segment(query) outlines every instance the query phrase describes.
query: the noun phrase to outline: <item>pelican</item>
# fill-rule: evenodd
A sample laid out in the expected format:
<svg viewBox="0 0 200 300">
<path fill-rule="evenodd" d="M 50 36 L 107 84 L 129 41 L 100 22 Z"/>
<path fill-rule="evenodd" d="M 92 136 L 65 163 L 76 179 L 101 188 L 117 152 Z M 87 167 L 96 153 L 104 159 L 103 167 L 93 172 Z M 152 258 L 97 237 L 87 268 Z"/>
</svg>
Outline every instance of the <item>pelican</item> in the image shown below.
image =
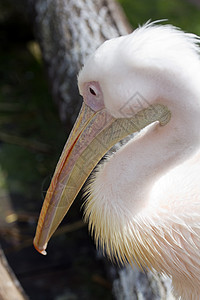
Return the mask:
<svg viewBox="0 0 200 300">
<path fill-rule="evenodd" d="M 95 166 L 114 144 L 137 131 L 139 133 L 112 155 L 107 156 L 91 175 L 86 191 L 85 211 L 84 215 L 96 244 L 107 254 L 110 259 L 122 263 L 138 264 L 142 269 L 148 268 L 170 276 L 172 280 L 174 294 L 182 299 L 200 300 L 200 97 L 200 78 L 199 37 L 193 34 L 186 33 L 170 25 L 161 25 L 154 22 L 143 25 L 130 34 L 106 41 L 87 60 L 78 77 L 78 86 L 84 101 L 79 115 L 59 160 L 42 208 L 34 241 L 35 248 L 42 254 L 46 254 L 45 249 L 50 238 L 69 209 L 77 194 Z"/>
</svg>

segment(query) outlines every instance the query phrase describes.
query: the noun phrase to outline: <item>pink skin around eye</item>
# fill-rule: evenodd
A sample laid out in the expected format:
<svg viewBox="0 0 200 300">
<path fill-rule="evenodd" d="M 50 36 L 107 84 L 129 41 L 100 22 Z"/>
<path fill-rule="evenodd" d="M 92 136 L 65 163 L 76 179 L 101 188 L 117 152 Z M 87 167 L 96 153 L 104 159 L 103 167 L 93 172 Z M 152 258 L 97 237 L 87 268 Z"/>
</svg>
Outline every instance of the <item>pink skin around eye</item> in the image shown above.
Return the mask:
<svg viewBox="0 0 200 300">
<path fill-rule="evenodd" d="M 101 90 L 101 88 L 98 82 L 94 81 L 93 81 L 85 84 L 83 94 L 84 101 L 92 110 L 97 111 L 98 111 L 104 108 L 104 105 L 103 94 Z"/>
</svg>

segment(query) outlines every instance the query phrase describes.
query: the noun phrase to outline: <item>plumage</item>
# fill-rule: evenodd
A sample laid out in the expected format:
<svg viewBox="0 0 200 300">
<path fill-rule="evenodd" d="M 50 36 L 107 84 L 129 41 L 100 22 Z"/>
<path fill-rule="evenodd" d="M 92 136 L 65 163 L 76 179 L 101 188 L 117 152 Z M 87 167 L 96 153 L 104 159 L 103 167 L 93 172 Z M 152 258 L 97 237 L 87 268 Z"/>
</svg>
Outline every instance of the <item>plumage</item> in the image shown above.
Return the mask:
<svg viewBox="0 0 200 300">
<path fill-rule="evenodd" d="M 119 124 L 123 124 L 123 120 L 133 122 L 132 118 L 142 111 L 145 120 L 146 108 L 152 107 L 157 115 L 157 105 L 162 105 L 168 109 L 171 117 L 167 117 L 165 124 L 156 119 L 152 122 L 147 123 L 141 131 L 125 145 L 112 155 L 106 158 L 96 169 L 92 175 L 89 184 L 86 188 L 85 217 L 97 245 L 101 247 L 110 259 L 123 263 L 137 263 L 140 267 L 153 269 L 172 277 L 174 293 L 186 300 L 196 300 L 200 298 L 200 186 L 199 182 L 200 166 L 200 80 L 199 38 L 193 34 L 188 34 L 170 25 L 161 25 L 154 23 L 147 23 L 130 34 L 107 41 L 101 46 L 96 51 L 86 62 L 78 77 L 79 90 L 85 101 L 85 105 L 93 110 L 95 117 L 101 112 L 105 112 L 104 126 L 102 119 L 100 129 L 97 135 L 97 139 L 86 143 L 93 146 L 88 151 L 93 158 L 94 145 L 98 141 L 104 153 L 110 148 L 101 136 L 108 134 L 110 138 L 119 131 Z M 58 220 L 51 232 L 45 233 L 44 242 L 40 242 L 41 229 L 45 224 L 40 225 L 39 232 L 36 236 L 35 244 L 41 253 L 46 247 L 46 243 L 57 226 Z M 61 157 L 70 157 L 72 151 L 77 152 L 75 147 L 77 140 L 73 139 L 73 133 L 78 131 L 76 125 L 71 137 Z M 93 136 L 93 118 L 89 116 L 87 125 L 76 136 L 85 138 Z M 59 197 L 63 200 L 67 193 L 67 188 L 72 188 L 69 179 L 63 182 L 64 187 Z M 62 168 L 59 174 L 60 178 L 71 178 L 74 171 L 70 169 L 69 174 Z M 73 163 L 79 167 L 79 174 L 85 170 L 80 160 Z M 46 203 L 58 203 L 57 198 L 52 201 L 49 197 Z M 44 216 L 48 215 L 45 208 L 41 218 L 44 224 Z M 75 196 L 71 201 L 64 210 L 66 214 Z M 53 194 L 56 189 L 55 184 L 49 190 Z M 91 123 L 86 136 L 84 129 Z M 88 170 L 82 182 L 90 175 Z M 83 155 L 85 150 L 79 155 L 85 163 Z M 115 132 L 106 128 L 117 128 Z M 56 219 L 57 209 L 52 218 Z M 97 162 L 95 157 L 95 164 L 92 160 L 93 167 Z M 54 219 L 49 223 L 54 225 Z M 69 149 L 67 156 L 65 150 Z M 71 164 L 67 161 L 66 166 Z M 75 187 L 76 191 L 81 188 Z"/>
<path fill-rule="evenodd" d="M 120 117 L 118 113 L 128 99 L 136 93 L 140 93 L 148 102 L 164 100 L 171 109 L 172 117 L 171 124 L 166 125 L 166 129 L 153 129 L 156 131 L 131 141 L 102 165 L 98 169 L 90 184 L 90 195 L 86 203 L 85 217 L 94 236 L 97 244 L 106 249 L 108 256 L 123 262 L 132 262 L 134 258 L 139 265 L 172 275 L 174 287 L 179 295 L 183 294 L 183 299 L 192 299 L 192 293 L 199 300 L 200 294 L 200 191 L 199 179 L 200 169 L 198 159 L 199 141 L 200 86 L 199 80 L 200 76 L 199 47 L 197 49 L 198 37 L 187 34 L 171 26 L 148 25 L 138 29 L 130 35 L 109 41 L 99 48 L 79 75 L 80 91 L 82 81 L 99 81 L 103 91 L 105 105 L 115 117 Z M 115 80 L 111 74 L 114 68 L 120 88 L 112 87 Z M 120 66 L 126 64 L 125 75 Z M 131 103 L 133 112 L 135 103 Z"/>
</svg>

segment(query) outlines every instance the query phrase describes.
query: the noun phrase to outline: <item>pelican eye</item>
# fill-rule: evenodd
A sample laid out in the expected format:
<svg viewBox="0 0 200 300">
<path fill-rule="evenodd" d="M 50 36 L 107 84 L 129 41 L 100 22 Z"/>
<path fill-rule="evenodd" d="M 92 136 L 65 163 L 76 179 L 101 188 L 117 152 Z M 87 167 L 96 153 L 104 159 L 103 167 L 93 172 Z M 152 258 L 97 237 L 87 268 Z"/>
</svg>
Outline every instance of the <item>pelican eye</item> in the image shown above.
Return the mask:
<svg viewBox="0 0 200 300">
<path fill-rule="evenodd" d="M 89 89 L 91 94 L 95 96 L 96 96 L 96 92 L 94 91 L 95 90 L 90 87 Z"/>
<path fill-rule="evenodd" d="M 94 82 L 89 82 L 85 84 L 84 96 L 84 100 L 85 102 L 92 110 L 97 111 L 103 109 L 104 105 L 103 96 L 100 85 L 99 84 L 97 81 L 92 81 Z"/>
<path fill-rule="evenodd" d="M 96 87 L 91 87 L 90 85 L 89 90 L 89 91 L 92 95 L 97 96 L 98 94 L 95 88 Z"/>
</svg>

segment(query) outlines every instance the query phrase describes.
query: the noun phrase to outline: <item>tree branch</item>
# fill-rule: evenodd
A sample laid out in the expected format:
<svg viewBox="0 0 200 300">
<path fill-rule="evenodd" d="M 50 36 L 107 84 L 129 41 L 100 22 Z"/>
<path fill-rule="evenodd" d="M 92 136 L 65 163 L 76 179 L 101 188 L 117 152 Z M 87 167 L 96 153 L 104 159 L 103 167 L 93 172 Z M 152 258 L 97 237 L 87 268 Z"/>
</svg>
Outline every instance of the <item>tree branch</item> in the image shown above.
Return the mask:
<svg viewBox="0 0 200 300">
<path fill-rule="evenodd" d="M 95 50 L 104 40 L 124 34 L 130 31 L 130 27 L 125 20 L 125 17 L 120 7 L 112 0 L 81 0 L 77 1 L 71 0 L 51 0 L 47 1 L 41 0 L 28 0 L 31 13 L 34 25 L 35 33 L 41 48 L 53 96 L 57 104 L 61 120 L 71 127 L 70 123 L 74 121 L 80 106 L 81 99 L 78 93 L 77 84 L 77 75 L 83 64 L 87 56 Z"/>
<path fill-rule="evenodd" d="M 24 300 L 28 299 L 24 293 L 23 289 L 22 289 L 20 284 L 9 266 L 4 254 L 1 248 L 0 249 L 0 299 L 3 300 Z"/>
</svg>

